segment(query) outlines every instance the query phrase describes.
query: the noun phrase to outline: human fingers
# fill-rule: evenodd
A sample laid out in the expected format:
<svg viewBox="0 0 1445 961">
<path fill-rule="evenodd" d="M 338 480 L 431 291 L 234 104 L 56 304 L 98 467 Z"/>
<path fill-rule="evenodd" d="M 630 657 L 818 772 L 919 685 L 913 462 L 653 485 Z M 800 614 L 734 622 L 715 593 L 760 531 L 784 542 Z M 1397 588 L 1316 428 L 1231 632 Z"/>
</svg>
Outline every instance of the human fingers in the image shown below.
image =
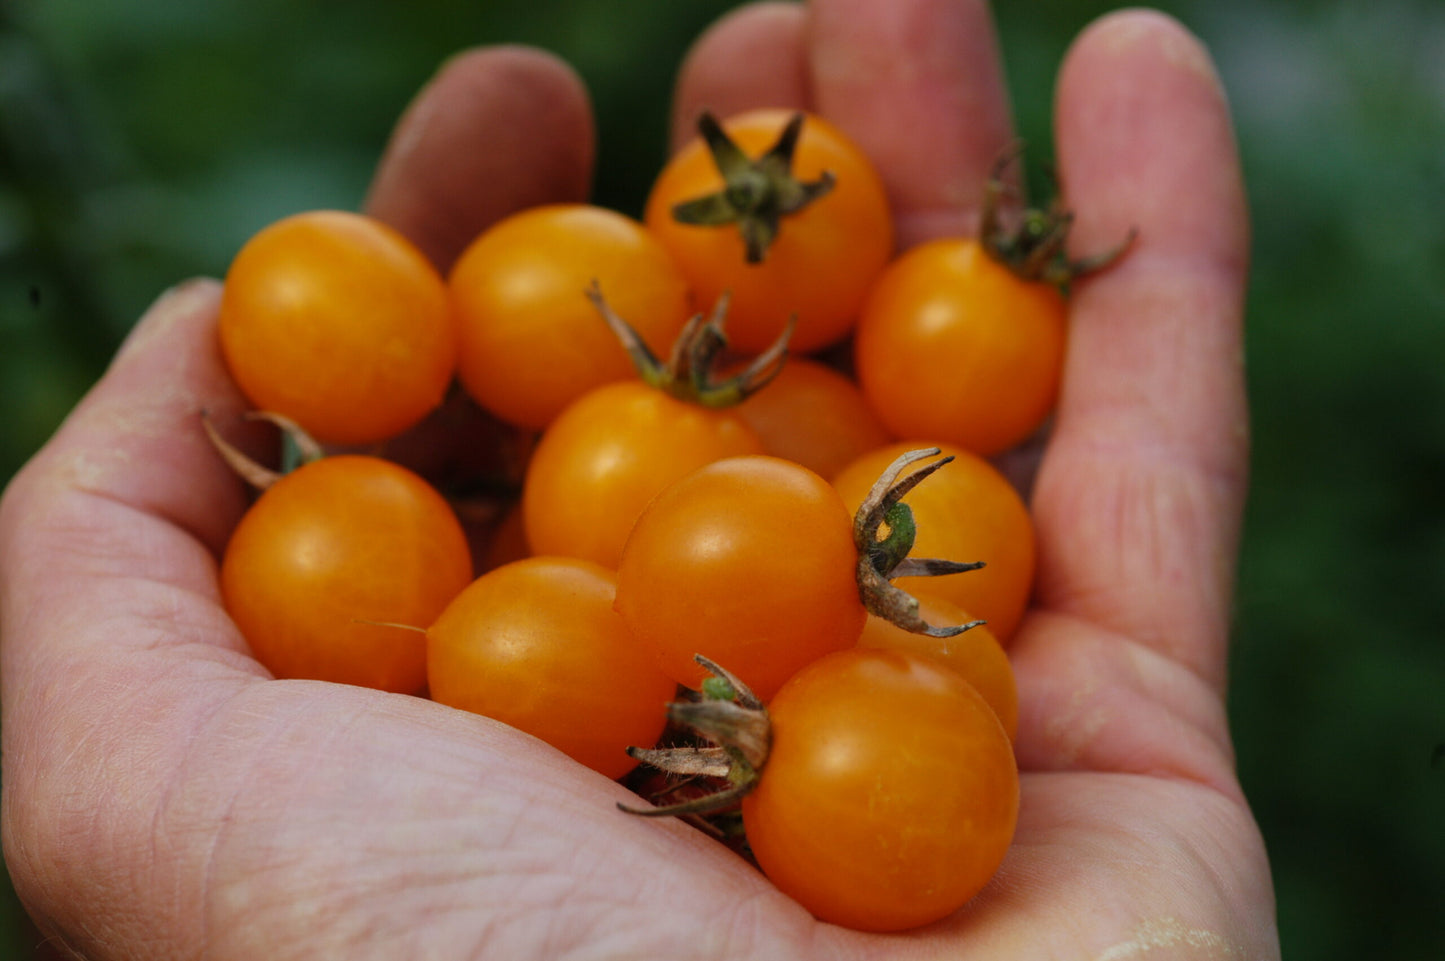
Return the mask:
<svg viewBox="0 0 1445 961">
<path fill-rule="evenodd" d="M 1140 640 L 1221 686 L 1239 521 L 1246 484 L 1247 418 L 1242 369 L 1242 316 L 1248 240 L 1244 194 L 1225 96 L 1206 52 L 1179 24 L 1161 14 L 1132 10 L 1104 18 L 1078 38 L 1060 73 L 1057 109 L 1057 144 L 1063 187 L 1077 218 L 1072 245 L 1085 254 L 1109 248 L 1137 228 L 1139 239 L 1116 266 L 1078 283 L 1072 305 L 1069 353 L 1056 427 L 1041 468 L 1033 503 L 1041 543 L 1037 598 L 1042 605 Z"/>
<path fill-rule="evenodd" d="M 580 79 L 570 67 L 551 54 L 517 45 L 474 49 L 454 56 L 416 96 L 396 126 L 367 194 L 366 211 L 407 234 L 445 272 L 468 243 L 489 224 L 515 211 L 544 203 L 585 200 L 589 192 L 594 146 L 594 131 L 589 100 Z"/>
</svg>

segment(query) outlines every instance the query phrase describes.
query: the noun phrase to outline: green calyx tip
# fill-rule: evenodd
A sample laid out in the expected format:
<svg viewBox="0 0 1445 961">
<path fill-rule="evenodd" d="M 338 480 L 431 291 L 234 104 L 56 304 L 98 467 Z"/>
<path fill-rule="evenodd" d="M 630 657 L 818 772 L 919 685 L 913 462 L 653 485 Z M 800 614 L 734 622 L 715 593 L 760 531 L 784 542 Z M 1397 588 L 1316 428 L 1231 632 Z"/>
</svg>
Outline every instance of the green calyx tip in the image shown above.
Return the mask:
<svg viewBox="0 0 1445 961">
<path fill-rule="evenodd" d="M 801 112 L 795 113 L 772 146 L 757 158 L 749 158 L 730 138 L 712 113 L 704 112 L 698 119 L 699 130 L 725 183 L 722 190 L 675 204 L 672 213 L 677 222 L 691 225 L 717 227 L 735 225 L 743 239 L 747 263 L 761 263 L 778 234 L 783 218 L 803 209 L 832 190 L 835 184 L 835 176 L 825 171 L 817 180 L 801 181 L 792 174 L 792 159 L 806 116 Z"/>
</svg>

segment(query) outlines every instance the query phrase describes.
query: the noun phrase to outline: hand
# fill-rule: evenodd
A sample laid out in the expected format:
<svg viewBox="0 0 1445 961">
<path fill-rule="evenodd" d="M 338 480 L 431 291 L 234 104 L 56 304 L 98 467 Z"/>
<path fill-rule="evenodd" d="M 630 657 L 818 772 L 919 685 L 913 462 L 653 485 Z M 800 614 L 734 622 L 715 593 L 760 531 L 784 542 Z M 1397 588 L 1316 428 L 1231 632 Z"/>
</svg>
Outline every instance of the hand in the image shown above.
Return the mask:
<svg viewBox="0 0 1445 961">
<path fill-rule="evenodd" d="M 1247 227 L 1232 135 L 1220 86 L 1200 45 L 1164 16 L 1131 11 L 1103 19 L 1077 40 L 1060 73 L 1056 142 L 1078 253 L 1103 249 L 1137 226 L 1141 238 L 1122 263 L 1077 285 L 1062 405 L 1033 490 L 1041 560 L 1036 602 L 1012 648 L 1021 691 L 1022 814 L 1015 844 L 996 881 L 958 915 L 907 936 L 867 936 L 816 923 L 745 863 L 688 826 L 620 815 L 627 791 L 510 728 L 422 700 L 321 683 L 272 680 L 253 660 L 217 602 L 216 560 L 245 502 L 242 489 L 196 428 L 197 410 L 238 411 L 243 403 L 221 369 L 214 338 L 218 285 L 195 281 L 165 295 L 139 324 L 102 380 L 8 490 L 0 509 L 5 854 L 19 894 L 45 930 L 84 958 L 729 958 L 942 956 L 980 958 L 1277 957 L 1272 894 L 1263 846 L 1234 774 L 1223 700 L 1229 607 L 1247 457 L 1240 335 Z M 739 9 L 702 38 L 683 67 L 675 108 L 681 137 L 702 104 L 722 113 L 764 104 L 813 108 L 843 126 L 872 153 L 892 191 L 904 243 L 972 228 L 988 169 L 1011 134 L 987 9 L 971 0 L 816 0 L 808 8 L 775 2 Z M 376 177 L 369 210 L 407 231 L 444 267 L 485 224 L 526 204 L 583 197 L 593 149 L 585 96 L 567 69 L 537 52 L 499 48 L 454 59 L 408 111 Z"/>
</svg>

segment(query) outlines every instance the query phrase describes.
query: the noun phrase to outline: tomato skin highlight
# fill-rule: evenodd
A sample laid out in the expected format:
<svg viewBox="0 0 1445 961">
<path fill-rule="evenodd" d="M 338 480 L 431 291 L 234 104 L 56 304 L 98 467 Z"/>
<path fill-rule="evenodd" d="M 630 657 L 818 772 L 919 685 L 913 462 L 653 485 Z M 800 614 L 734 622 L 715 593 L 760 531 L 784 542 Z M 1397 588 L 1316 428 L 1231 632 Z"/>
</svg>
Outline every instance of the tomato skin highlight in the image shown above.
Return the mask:
<svg viewBox="0 0 1445 961">
<path fill-rule="evenodd" d="M 654 181 L 643 220 L 674 257 L 690 281 L 700 305 L 710 305 L 726 290 L 732 297 L 726 330 L 734 347 L 745 353 L 760 353 L 779 335 L 792 311 L 799 315 L 791 346 L 801 353 L 841 340 L 851 328 L 869 284 L 892 256 L 893 226 L 885 188 L 866 155 L 837 128 L 818 117 L 807 116 L 797 143 L 791 168 L 799 180 L 814 180 L 826 170 L 836 175 L 835 189 L 799 212 L 784 217 L 777 237 L 762 264 L 746 264 L 744 243 L 735 227 L 686 226 L 673 219 L 673 205 L 720 190 L 724 183 L 702 139 L 696 137 L 675 154 Z M 790 110 L 762 109 L 724 119 L 722 127 L 744 152 L 755 158 L 771 146 L 792 115 Z"/>
<path fill-rule="evenodd" d="M 386 625 L 399 624 L 425 628 L 473 577 L 466 535 L 447 502 L 418 476 L 399 466 L 373 457 L 346 455 L 323 458 L 294 470 L 267 489 L 241 519 L 225 550 L 219 575 L 224 605 L 258 660 L 277 677 L 318 679 L 402 693 L 418 693 L 426 686 L 425 646 L 422 634 Z"/>
<path fill-rule="evenodd" d="M 220 310 L 219 335 L 222 351 L 232 377 L 254 407 L 290 417 L 321 443 L 366 444 L 388 439 L 409 428 L 442 402 L 456 366 L 456 332 L 442 277 L 410 241 L 387 225 L 362 215 L 340 211 L 310 211 L 285 218 L 256 233 L 238 252 L 227 272 Z"/>
<path fill-rule="evenodd" d="M 632 526 L 648 502 L 664 488 L 697 468 L 724 457 L 762 452 L 761 441 L 731 411 L 707 409 L 672 397 L 637 380 L 606 385 L 588 393 L 562 412 L 542 437 L 532 455 L 523 483 L 522 507 L 526 539 L 533 553 L 582 557 L 615 569 Z"/>
<path fill-rule="evenodd" d="M 890 650 L 932 658 L 957 673 L 981 694 L 998 717 L 1011 741 L 1016 737 L 1018 723 L 1018 695 L 1011 664 L 1003 647 L 986 624 L 974 627 L 956 636 L 943 638 L 908 631 L 870 613 L 858 643 L 860 647 Z M 913 593 L 920 605 L 919 611 L 924 620 L 934 626 L 949 626 L 970 623 L 974 618 L 954 603 L 919 590 Z"/>
<path fill-rule="evenodd" d="M 790 679 L 769 704 L 773 746 L 757 787 L 741 801 L 749 846 L 772 883 L 822 920 L 865 931 L 900 931 L 943 919 L 973 898 L 996 872 L 1010 845 L 1017 822 L 1019 799 L 1018 771 L 1007 735 L 982 696 L 953 672 L 925 658 L 888 651 L 855 649 L 820 658 Z"/>
<path fill-rule="evenodd" d="M 934 446 L 955 459 L 921 482 L 902 499 L 912 510 L 918 530 L 911 555 L 967 562 L 984 561 L 983 569 L 936 577 L 900 577 L 893 582 L 905 592 L 919 591 L 944 598 L 985 621 L 997 639 L 1006 646 L 1022 619 L 1031 594 L 1036 563 L 1036 545 L 1032 519 L 1022 499 L 1001 472 L 984 459 L 956 445 L 902 441 L 888 445 L 858 458 L 832 479 L 848 507 L 855 512 L 875 480 L 899 455 L 919 447 Z"/>
<path fill-rule="evenodd" d="M 434 701 L 497 719 L 543 740 L 609 778 L 618 778 L 636 765 L 625 749 L 630 745 L 651 746 L 661 736 L 674 686 L 635 643 L 614 608 L 615 574 L 596 564 L 576 558 L 531 557 L 503 565 L 480 576 L 446 608 L 427 633 L 427 662 L 431 696 Z"/>
<path fill-rule="evenodd" d="M 731 457 L 700 468 L 659 493 L 639 517 L 626 544 L 618 571 L 617 607 L 640 644 L 651 651 L 661 669 L 682 684 L 698 689 L 706 674 L 693 658 L 700 653 L 733 672 L 764 701 L 801 666 L 827 653 L 853 646 L 859 637 L 866 614 L 858 593 L 851 517 L 827 481 L 799 465 L 770 456 Z"/>
<path fill-rule="evenodd" d="M 526 209 L 493 225 L 468 246 L 450 272 L 447 286 L 457 315 L 460 335 L 459 377 L 467 392 L 482 406 L 508 422 L 533 429 L 545 428 L 564 407 L 594 387 L 635 376 L 631 359 L 584 293 L 595 280 L 613 309 L 634 328 L 654 352 L 664 357 L 694 308 L 686 279 L 661 244 L 639 222 L 611 210 L 584 204 L 557 204 Z"/>
<path fill-rule="evenodd" d="M 1039 428 L 1056 405 L 1066 345 L 1066 317 L 1063 297 L 1050 285 L 1022 280 L 988 254 L 980 243 L 971 239 L 941 239 L 918 245 L 898 257 L 876 280 L 858 320 L 853 357 L 859 383 L 878 417 L 896 437 L 925 437 L 961 446 L 986 456 L 1017 446 Z"/>
</svg>

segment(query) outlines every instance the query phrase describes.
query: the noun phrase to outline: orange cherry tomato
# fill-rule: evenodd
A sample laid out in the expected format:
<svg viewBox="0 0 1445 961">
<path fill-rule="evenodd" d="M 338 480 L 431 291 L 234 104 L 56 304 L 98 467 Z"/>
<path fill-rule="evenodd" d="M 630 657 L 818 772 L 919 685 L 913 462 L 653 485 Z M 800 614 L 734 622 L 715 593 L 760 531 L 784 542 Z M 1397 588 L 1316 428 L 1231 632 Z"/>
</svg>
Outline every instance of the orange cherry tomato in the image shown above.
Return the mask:
<svg viewBox="0 0 1445 961">
<path fill-rule="evenodd" d="M 609 778 L 620 777 L 636 765 L 625 749 L 631 745 L 651 746 L 659 739 L 666 721 L 666 706 L 676 687 L 634 642 L 614 608 L 615 575 L 598 565 L 576 558 L 532 557 L 506 564 L 480 576 L 455 598 L 427 632 L 427 664 L 432 700 L 490 717 L 538 737 Z"/>
<path fill-rule="evenodd" d="M 920 245 L 899 256 L 878 278 L 859 317 L 855 342 L 855 366 L 859 383 L 878 416 L 897 437 L 929 437 L 989 456 L 1019 444 L 1037 430 L 1055 406 L 1062 370 L 1066 338 L 1065 304 L 1058 290 L 1045 283 L 1024 281 L 988 254 L 978 240 L 942 239 Z"/>
<path fill-rule="evenodd" d="M 902 499 L 912 509 L 918 530 L 911 555 L 966 562 L 983 561 L 985 568 L 941 577 L 899 577 L 894 583 L 906 592 L 916 590 L 942 597 L 987 622 L 994 635 L 1006 645 L 1021 621 L 1032 589 L 1036 548 L 1032 520 L 1024 503 L 1005 477 L 986 460 L 958 446 L 930 443 L 956 458 L 920 483 Z M 845 468 L 832 481 L 851 510 L 856 511 L 876 479 L 900 454 L 926 445 L 902 441 L 868 453 Z"/>
<path fill-rule="evenodd" d="M 1000 720 L 1011 741 L 1016 737 L 1018 721 L 1018 697 L 1013 671 L 1006 652 L 986 624 L 973 627 L 959 635 L 943 638 L 911 632 L 875 615 L 869 614 L 857 646 L 898 651 L 933 658 L 956 672 L 967 681 L 983 696 Z M 919 611 L 924 620 L 935 627 L 969 623 L 974 619 L 965 611 L 950 601 L 921 592 L 916 593 L 920 606 Z"/>
<path fill-rule="evenodd" d="M 724 182 L 704 141 L 698 137 L 682 148 L 667 164 L 653 184 L 643 219 L 681 266 L 702 305 L 711 304 L 726 291 L 732 295 L 726 330 L 733 345 L 745 353 L 759 353 L 775 340 L 792 312 L 799 316 L 791 344 L 797 352 L 809 351 L 842 339 L 851 328 L 869 286 L 893 253 L 893 226 L 885 187 L 866 155 L 837 128 L 816 116 L 806 117 L 793 157 L 792 171 L 799 180 L 814 180 L 828 170 L 837 178 L 835 188 L 799 211 L 783 217 L 777 236 L 761 263 L 748 264 L 740 232 L 733 226 L 691 226 L 674 220 L 673 205 L 719 191 Z M 722 125 L 731 139 L 748 155 L 755 158 L 771 147 L 793 114 L 786 110 L 767 109 L 748 112 L 725 120 Z"/>
<path fill-rule="evenodd" d="M 767 453 L 800 463 L 825 477 L 831 477 L 855 458 L 892 440 L 855 383 L 842 373 L 818 361 L 803 357 L 789 357 L 774 379 L 735 408 L 737 415 L 759 435 Z"/>
<path fill-rule="evenodd" d="M 566 405 L 594 387 L 635 376 L 631 359 L 585 293 L 595 280 L 612 308 L 633 327 L 653 351 L 664 356 L 693 310 L 688 283 L 663 246 L 638 222 L 619 213 L 586 204 L 563 204 L 530 208 L 492 225 L 463 252 L 447 279 L 460 330 L 459 376 L 465 389 L 478 403 L 506 421 L 530 428 L 543 429 Z"/>
<path fill-rule="evenodd" d="M 859 595 L 851 518 L 837 493 L 825 480 L 800 465 L 770 456 L 729 457 L 699 469 L 659 493 L 639 518 L 624 548 L 618 574 L 617 607 L 639 643 L 652 652 L 660 667 L 677 681 L 697 689 L 706 674 L 693 658 L 700 653 L 731 671 L 765 700 L 795 671 L 821 655 L 856 644 L 866 615 Z"/>
<path fill-rule="evenodd" d="M 672 397 L 637 380 L 606 385 L 588 393 L 560 414 L 542 437 L 534 451 L 523 482 L 523 516 L 527 541 L 533 553 L 584 557 L 613 569 L 618 565 L 627 536 L 642 509 L 661 490 L 693 470 L 724 457 L 762 452 L 761 441 L 730 411 L 709 409 Z"/>
<path fill-rule="evenodd" d="M 471 581 L 472 569 L 465 533 L 448 503 L 418 476 L 394 463 L 367 456 L 347 455 L 323 458 L 296 469 L 270 486 L 241 519 L 225 550 L 220 575 L 224 605 L 258 660 L 278 677 L 320 679 L 404 693 L 420 693 L 426 681 L 425 644 L 421 634 L 398 629 L 394 624 L 425 626 Z"/>
<path fill-rule="evenodd" d="M 997 871 L 1012 841 L 1019 807 L 1018 773 L 1008 736 L 983 698 L 956 674 L 930 659 L 895 652 L 856 648 L 816 660 L 788 681 L 768 705 L 772 735 L 771 751 L 756 788 L 742 799 L 742 814 L 749 844 L 762 870 L 777 887 L 822 920 L 861 930 L 896 932 L 945 918 L 974 897 Z"/>
<path fill-rule="evenodd" d="M 441 403 L 454 372 L 456 353 L 455 331 L 442 278 L 421 252 L 396 230 L 363 215 L 338 211 L 312 211 L 285 218 L 260 231 L 241 248 L 228 269 L 220 311 L 219 336 L 226 363 L 240 389 L 255 407 L 288 416 L 319 441 L 340 444 L 370 444 L 399 434 Z"/>
</svg>

